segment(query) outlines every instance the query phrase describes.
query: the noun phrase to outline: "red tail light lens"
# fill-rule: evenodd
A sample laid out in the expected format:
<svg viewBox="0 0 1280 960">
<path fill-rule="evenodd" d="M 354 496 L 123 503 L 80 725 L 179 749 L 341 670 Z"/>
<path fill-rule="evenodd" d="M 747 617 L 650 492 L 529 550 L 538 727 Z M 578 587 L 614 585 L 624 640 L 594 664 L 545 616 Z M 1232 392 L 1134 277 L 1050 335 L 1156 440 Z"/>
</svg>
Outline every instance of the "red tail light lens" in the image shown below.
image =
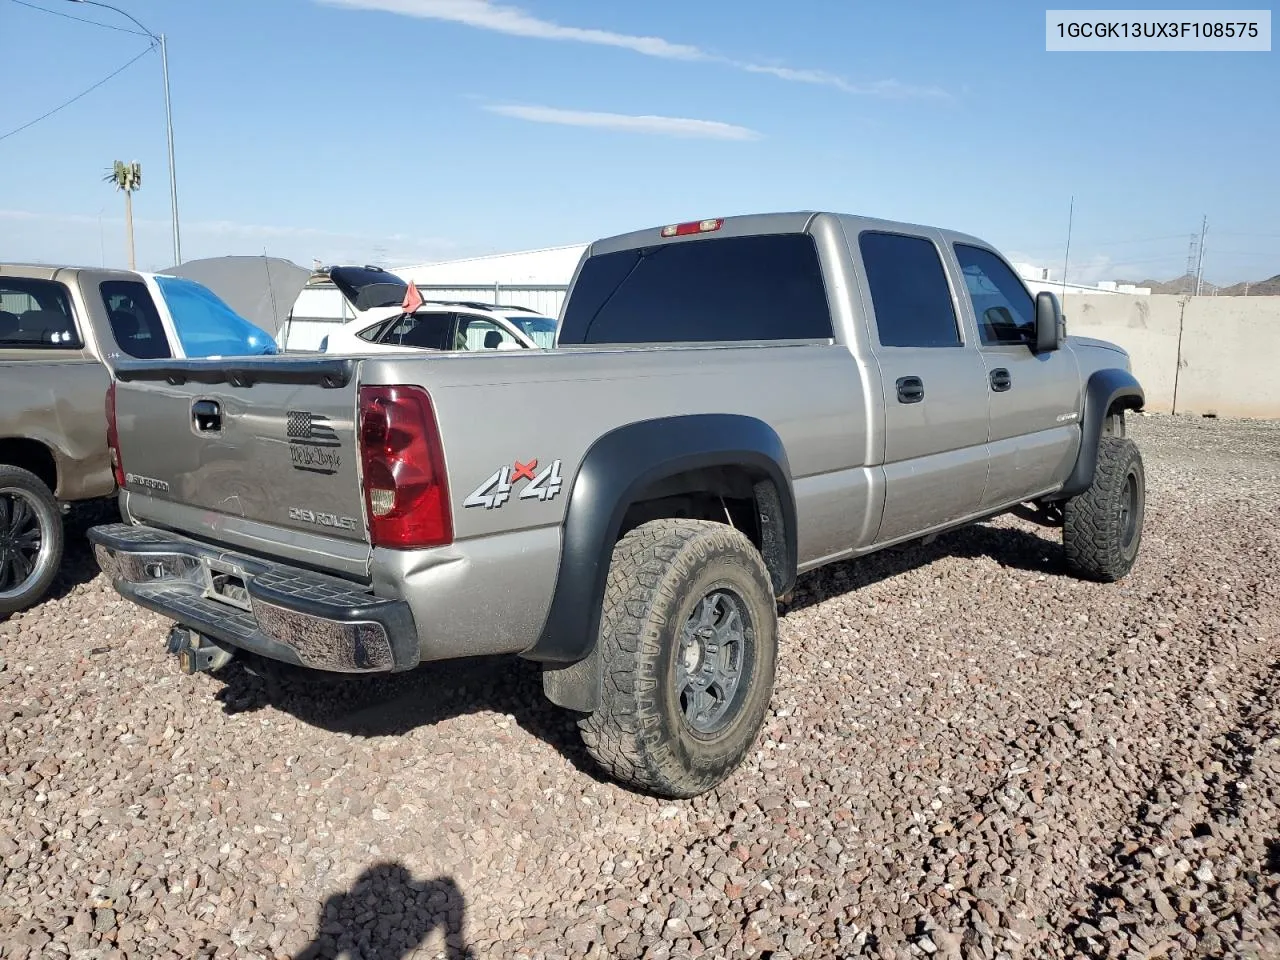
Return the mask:
<svg viewBox="0 0 1280 960">
<path fill-rule="evenodd" d="M 116 412 L 116 383 L 114 379 L 109 385 L 106 395 L 105 410 L 107 425 L 107 444 L 115 482 L 119 487 L 123 488 L 126 482 L 120 454 Z"/>
<path fill-rule="evenodd" d="M 671 225 L 662 228 L 660 236 L 667 237 L 686 236 L 700 233 L 713 232 L 720 229 L 723 224 L 723 218 L 717 218 Z"/>
<path fill-rule="evenodd" d="M 365 499 L 372 542 L 375 546 L 398 548 L 422 548 L 450 544 L 453 539 L 451 511 L 443 451 L 432 405 L 427 392 L 418 386 L 362 386 L 359 397 L 359 438 Z"/>
</svg>

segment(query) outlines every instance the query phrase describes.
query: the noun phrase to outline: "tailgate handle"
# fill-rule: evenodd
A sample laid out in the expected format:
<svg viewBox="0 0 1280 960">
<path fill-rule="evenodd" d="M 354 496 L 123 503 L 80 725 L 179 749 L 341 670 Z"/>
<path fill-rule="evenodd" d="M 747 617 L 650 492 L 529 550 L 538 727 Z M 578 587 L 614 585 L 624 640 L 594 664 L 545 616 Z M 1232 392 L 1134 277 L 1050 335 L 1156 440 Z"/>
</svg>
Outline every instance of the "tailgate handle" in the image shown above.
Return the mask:
<svg viewBox="0 0 1280 960">
<path fill-rule="evenodd" d="M 196 400 L 192 405 L 192 423 L 197 433 L 216 433 L 221 431 L 222 425 L 222 417 L 220 405 L 216 400 Z"/>
</svg>

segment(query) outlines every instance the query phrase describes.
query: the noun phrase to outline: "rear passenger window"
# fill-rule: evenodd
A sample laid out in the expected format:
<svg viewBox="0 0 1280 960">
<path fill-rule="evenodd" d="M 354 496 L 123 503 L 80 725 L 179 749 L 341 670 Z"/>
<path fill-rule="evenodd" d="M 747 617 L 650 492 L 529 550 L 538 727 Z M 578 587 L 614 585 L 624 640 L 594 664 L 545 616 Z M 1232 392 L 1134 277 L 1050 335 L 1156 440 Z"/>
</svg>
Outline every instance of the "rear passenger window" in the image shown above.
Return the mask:
<svg viewBox="0 0 1280 960">
<path fill-rule="evenodd" d="M 0 276 L 0 349 L 78 349 L 83 346 L 75 326 L 67 290 L 61 283 L 45 280 Z"/>
<path fill-rule="evenodd" d="M 398 321 L 380 338 L 379 342 L 385 344 L 437 350 L 448 350 L 452 348 L 451 340 L 454 324 L 454 316 L 450 313 L 427 313 L 409 316 Z"/>
<path fill-rule="evenodd" d="M 952 347 L 961 345 L 956 315 L 942 262 L 935 244 L 927 238 L 871 231 L 860 234 L 859 246 L 870 289 L 880 345 L 895 347 Z"/>
<path fill-rule="evenodd" d="M 834 335 L 815 243 L 807 234 L 774 234 L 681 241 L 592 256 L 583 266 L 567 304 L 559 340 L 560 344 L 642 343 L 814 339 L 829 339 Z"/>
<path fill-rule="evenodd" d="M 139 359 L 159 359 L 172 357 L 170 346 L 158 312 L 146 286 L 138 281 L 105 281 L 100 284 L 100 292 L 107 311 L 113 336 L 120 348 L 129 356 Z"/>
</svg>

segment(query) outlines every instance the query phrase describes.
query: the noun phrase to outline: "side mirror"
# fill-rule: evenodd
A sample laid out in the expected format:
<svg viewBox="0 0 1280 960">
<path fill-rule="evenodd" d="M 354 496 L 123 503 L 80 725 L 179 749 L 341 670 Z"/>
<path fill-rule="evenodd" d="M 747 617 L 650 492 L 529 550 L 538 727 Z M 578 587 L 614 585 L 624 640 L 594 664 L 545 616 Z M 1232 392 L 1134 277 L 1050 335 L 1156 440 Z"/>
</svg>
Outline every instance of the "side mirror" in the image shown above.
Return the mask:
<svg viewBox="0 0 1280 960">
<path fill-rule="evenodd" d="M 1036 353 L 1049 352 L 1060 348 L 1062 316 L 1056 295 L 1049 291 L 1042 291 L 1037 294 L 1035 304 L 1035 341 L 1034 348 Z"/>
</svg>

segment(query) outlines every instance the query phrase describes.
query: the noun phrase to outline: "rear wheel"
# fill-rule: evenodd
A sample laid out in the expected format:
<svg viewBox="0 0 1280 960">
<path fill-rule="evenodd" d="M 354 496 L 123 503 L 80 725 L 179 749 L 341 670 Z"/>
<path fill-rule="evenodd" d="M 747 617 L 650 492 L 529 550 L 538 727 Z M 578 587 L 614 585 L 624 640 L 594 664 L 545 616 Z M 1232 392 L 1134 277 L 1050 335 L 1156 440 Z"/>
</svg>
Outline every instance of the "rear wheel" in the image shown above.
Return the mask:
<svg viewBox="0 0 1280 960">
<path fill-rule="evenodd" d="M 603 674 L 601 706 L 578 724 L 589 753 L 616 779 L 666 797 L 692 797 L 711 789 L 735 771 L 760 732 L 772 692 L 776 661 L 777 609 L 769 576 L 760 553 L 742 533 L 722 523 L 684 519 L 664 519 L 642 524 L 615 545 L 602 614 L 599 648 Z"/>
<path fill-rule="evenodd" d="M 1141 541 L 1145 510 L 1145 472 L 1138 448 L 1132 440 L 1115 436 L 1103 436 L 1099 441 L 1098 457 L 1093 482 L 1084 492 L 1066 501 L 1063 508 L 1063 546 L 1069 567 L 1079 575 L 1103 582 L 1113 582 L 1128 574 L 1135 562 Z"/>
<path fill-rule="evenodd" d="M 62 519 L 52 492 L 36 475 L 22 468 L 2 465 L 0 469 L 0 614 L 10 614 L 29 607 L 40 600 L 56 576 L 63 555 L 64 535 Z"/>
</svg>

